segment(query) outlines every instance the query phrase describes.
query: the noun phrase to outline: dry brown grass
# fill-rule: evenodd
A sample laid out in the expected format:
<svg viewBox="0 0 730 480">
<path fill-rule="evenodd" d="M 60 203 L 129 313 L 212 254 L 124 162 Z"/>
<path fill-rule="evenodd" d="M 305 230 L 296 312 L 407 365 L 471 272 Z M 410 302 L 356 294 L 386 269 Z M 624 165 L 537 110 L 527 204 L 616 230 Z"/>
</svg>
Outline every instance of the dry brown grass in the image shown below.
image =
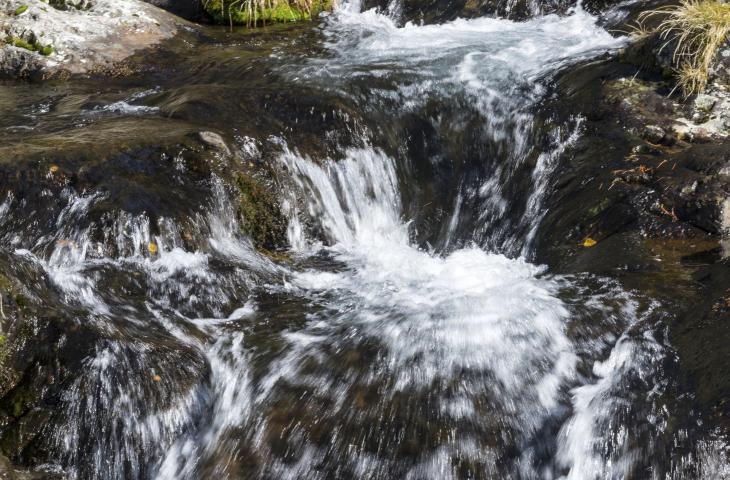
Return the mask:
<svg viewBox="0 0 730 480">
<path fill-rule="evenodd" d="M 686 95 L 700 93 L 707 85 L 710 68 L 718 50 L 725 41 L 730 30 L 730 4 L 721 3 L 715 0 L 683 0 L 679 5 L 647 11 L 640 16 L 640 25 L 653 16 L 660 16 L 664 18 L 657 28 L 665 42 L 662 48 L 673 45 L 674 49 L 672 60 L 677 74 L 679 86 Z"/>
</svg>

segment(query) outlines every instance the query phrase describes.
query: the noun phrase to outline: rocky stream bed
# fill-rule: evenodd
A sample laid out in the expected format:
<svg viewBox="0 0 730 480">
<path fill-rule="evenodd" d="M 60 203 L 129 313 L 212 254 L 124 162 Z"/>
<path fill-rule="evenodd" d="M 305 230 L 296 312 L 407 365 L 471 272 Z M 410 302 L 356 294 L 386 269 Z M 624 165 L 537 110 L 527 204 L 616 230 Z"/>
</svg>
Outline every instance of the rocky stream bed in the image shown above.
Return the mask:
<svg viewBox="0 0 730 480">
<path fill-rule="evenodd" d="M 0 15 L 7 42 L 0 49 L 0 348 L 0 478 L 294 478 L 538 478 L 729 479 L 730 391 L 730 275 L 726 236 L 730 221 L 730 48 L 721 50 L 706 94 L 685 98 L 676 92 L 657 38 L 631 38 L 623 33 L 640 10 L 663 3 L 434 2 L 346 2 L 315 21 L 245 29 L 195 24 L 137 0 L 97 0 L 87 9 L 58 9 L 38 0 L 7 0 Z M 50 56 L 11 44 L 8 38 L 54 45 Z"/>
</svg>

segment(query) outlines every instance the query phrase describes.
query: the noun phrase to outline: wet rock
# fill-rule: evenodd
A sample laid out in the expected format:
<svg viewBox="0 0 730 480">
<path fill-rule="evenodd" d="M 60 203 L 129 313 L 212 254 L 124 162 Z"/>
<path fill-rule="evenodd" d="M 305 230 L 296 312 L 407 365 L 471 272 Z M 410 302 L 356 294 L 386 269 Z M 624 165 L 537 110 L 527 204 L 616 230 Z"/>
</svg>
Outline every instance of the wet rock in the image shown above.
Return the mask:
<svg viewBox="0 0 730 480">
<path fill-rule="evenodd" d="M 654 144 L 659 144 L 664 143 L 667 137 L 665 131 L 661 127 L 654 125 L 648 125 L 642 130 L 641 135 L 644 139 Z"/>
<path fill-rule="evenodd" d="M 692 122 L 696 124 L 701 124 L 706 122 L 709 120 L 709 116 L 704 112 L 698 112 L 700 111 L 693 113 L 692 118 Z"/>
<path fill-rule="evenodd" d="M 17 476 L 15 475 L 15 471 L 10 462 L 6 457 L 0 455 L 0 480 L 16 480 Z"/>
<path fill-rule="evenodd" d="M 286 230 L 288 222 L 282 211 L 278 200 L 271 188 L 267 188 L 266 179 L 259 179 L 249 175 L 241 173 L 236 177 L 235 184 L 238 191 L 239 202 L 237 212 L 239 222 L 243 231 L 247 233 L 256 248 L 268 251 L 274 251 L 285 246 L 286 242 Z"/>
<path fill-rule="evenodd" d="M 198 0 L 144 0 L 148 3 L 171 13 L 186 20 L 197 22 L 206 19 L 202 6 L 202 2 Z"/>
<path fill-rule="evenodd" d="M 45 78 L 80 73 L 87 73 L 109 68 L 128 57 L 137 50 L 149 48 L 174 35 L 184 21 L 170 14 L 138 0 L 97 0 L 91 3 L 76 3 L 74 8 L 61 8 L 64 4 L 56 8 L 40 0 L 9 0 L 4 3 L 0 15 L 0 76 L 15 77 Z M 8 14 L 23 6 L 28 6 L 26 13 L 19 16 Z"/>
<path fill-rule="evenodd" d="M 680 197 L 684 199 L 688 199 L 689 198 L 696 193 L 698 185 L 698 181 L 695 181 L 688 185 L 687 185 L 681 189 L 680 193 Z"/>
<path fill-rule="evenodd" d="M 637 154 L 651 155 L 655 155 L 661 153 L 658 149 L 650 145 L 646 144 L 640 144 L 632 148 L 632 153 Z"/>
<path fill-rule="evenodd" d="M 202 131 L 198 133 L 200 141 L 212 148 L 217 150 L 226 155 L 230 155 L 230 150 L 227 145 L 224 139 L 219 134 L 209 131 Z"/>
</svg>

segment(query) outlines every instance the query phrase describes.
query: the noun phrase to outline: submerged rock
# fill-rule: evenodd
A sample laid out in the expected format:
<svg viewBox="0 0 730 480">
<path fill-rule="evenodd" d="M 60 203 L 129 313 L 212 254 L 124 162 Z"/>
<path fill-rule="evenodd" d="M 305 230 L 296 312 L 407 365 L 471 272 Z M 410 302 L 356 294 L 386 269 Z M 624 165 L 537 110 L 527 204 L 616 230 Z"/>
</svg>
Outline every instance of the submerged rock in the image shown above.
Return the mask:
<svg viewBox="0 0 730 480">
<path fill-rule="evenodd" d="M 201 131 L 198 135 L 199 139 L 205 144 L 210 147 L 223 153 L 226 155 L 230 155 L 230 150 L 227 145 L 224 139 L 218 134 L 213 132 L 207 131 Z"/>
<path fill-rule="evenodd" d="M 642 137 L 646 140 L 654 144 L 659 144 L 664 142 L 666 137 L 666 133 L 662 128 L 655 125 L 648 125 L 643 129 L 642 133 Z"/>
<path fill-rule="evenodd" d="M 174 35 L 183 21 L 166 12 L 138 0 L 95 0 L 91 3 L 45 2 L 38 0 L 8 0 L 0 10 L 0 76 L 44 78 L 72 74 L 87 73 L 109 69 L 138 50 L 151 47 Z M 28 7 L 21 16 L 14 13 L 23 6 Z"/>
</svg>

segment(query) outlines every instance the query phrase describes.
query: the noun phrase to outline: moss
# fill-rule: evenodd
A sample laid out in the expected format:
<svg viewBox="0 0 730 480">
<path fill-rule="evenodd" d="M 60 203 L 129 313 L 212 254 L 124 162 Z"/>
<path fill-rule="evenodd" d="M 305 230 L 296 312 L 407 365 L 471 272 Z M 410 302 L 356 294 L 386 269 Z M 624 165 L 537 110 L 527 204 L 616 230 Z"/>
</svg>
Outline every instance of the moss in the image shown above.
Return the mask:
<svg viewBox="0 0 730 480">
<path fill-rule="evenodd" d="M 28 10 L 28 5 L 22 5 L 16 9 L 14 13 L 17 16 L 22 14 Z"/>
<path fill-rule="evenodd" d="M 54 51 L 53 45 L 43 45 L 36 41 L 32 42 L 26 40 L 22 38 L 16 37 L 12 37 L 9 42 L 12 45 L 16 47 L 25 49 L 33 52 L 37 52 L 44 56 L 50 56 Z"/>
<path fill-rule="evenodd" d="M 286 220 L 282 214 L 278 203 L 274 195 L 253 178 L 245 174 L 239 174 L 234 181 L 239 192 L 238 217 L 242 229 L 250 238 L 256 248 L 266 251 L 273 251 L 283 246 L 286 233 Z"/>
<path fill-rule="evenodd" d="M 28 307 L 30 303 L 28 299 L 28 298 L 21 294 L 17 294 L 14 298 L 16 305 L 20 308 L 26 308 Z"/>
<path fill-rule="evenodd" d="M 13 46 L 31 51 L 36 51 L 36 47 L 34 44 L 30 43 L 25 40 L 21 38 L 17 38 L 13 37 L 15 38 L 11 38 L 10 42 Z"/>
<path fill-rule="evenodd" d="M 231 23 L 238 25 L 254 26 L 259 24 L 292 22 L 310 20 L 324 11 L 330 11 L 333 6 L 333 0 L 314 0 L 309 9 L 293 4 L 286 0 L 274 2 L 273 6 L 259 6 L 255 0 L 210 0 L 204 3 L 205 10 L 216 22 L 224 24 Z M 254 3 L 250 6 L 249 1 Z"/>
<path fill-rule="evenodd" d="M 605 197 L 603 200 L 589 209 L 588 213 L 590 217 L 595 217 L 611 205 L 611 199 Z"/>
</svg>

